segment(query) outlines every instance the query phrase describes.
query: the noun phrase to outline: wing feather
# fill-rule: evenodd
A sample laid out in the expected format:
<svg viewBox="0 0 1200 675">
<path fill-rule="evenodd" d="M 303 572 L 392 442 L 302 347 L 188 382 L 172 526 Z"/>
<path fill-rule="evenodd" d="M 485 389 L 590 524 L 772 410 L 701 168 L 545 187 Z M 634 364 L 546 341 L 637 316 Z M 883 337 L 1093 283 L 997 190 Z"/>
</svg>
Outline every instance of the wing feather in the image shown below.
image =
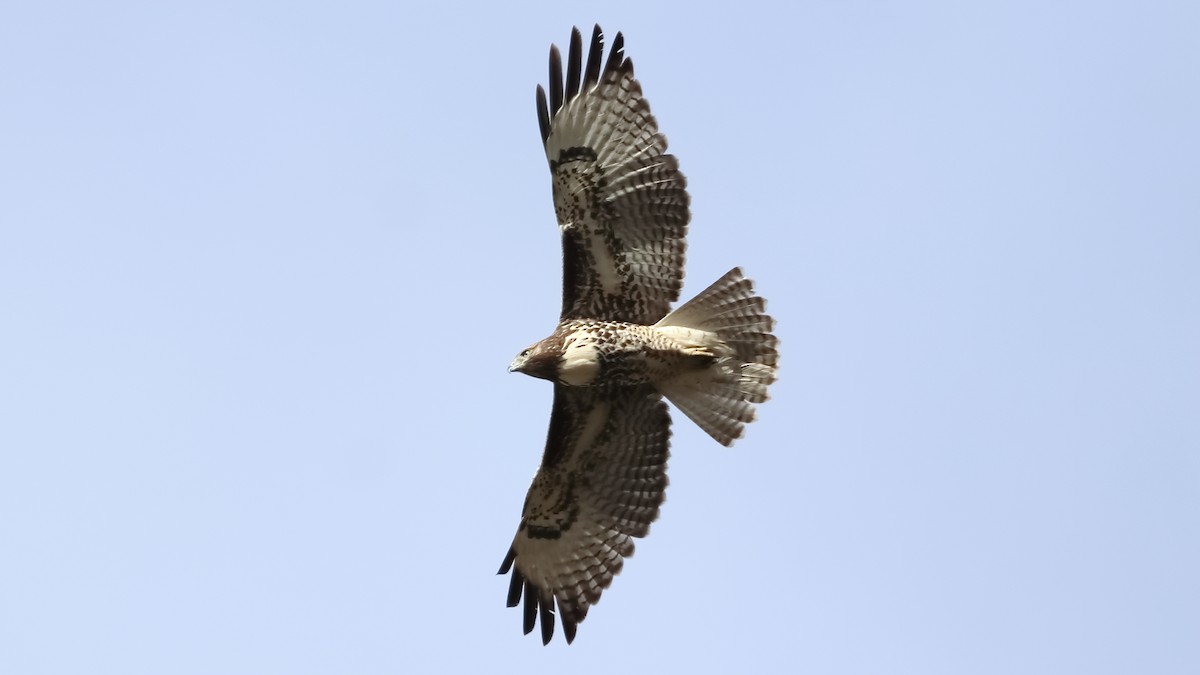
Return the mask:
<svg viewBox="0 0 1200 675">
<path fill-rule="evenodd" d="M 538 113 L 540 133 L 544 144 L 550 133 L 550 118 L 546 96 L 546 92 L 539 84 L 536 91 L 536 102 Z"/>
<path fill-rule="evenodd" d="M 572 99 L 578 94 L 581 74 L 581 63 L 582 41 L 581 35 L 577 27 L 572 31 L 568 59 L 567 78 L 565 96 L 566 99 Z"/>
<path fill-rule="evenodd" d="M 540 619 L 543 644 L 553 637 L 555 612 L 570 643 L 578 626 L 634 550 L 633 538 L 646 536 L 665 496 L 670 420 L 660 394 L 649 385 L 606 389 L 557 387 L 544 459 L 527 495 L 520 525 L 499 573 L 513 573 L 507 601 L 511 608 L 523 600 L 524 633 L 532 632 L 536 619 Z"/>
<path fill-rule="evenodd" d="M 556 48 L 551 50 L 549 102 L 539 85 L 537 103 L 540 129 L 551 171 L 555 209 L 563 239 L 563 301 L 561 318 L 591 318 L 651 324 L 664 316 L 678 297 L 682 282 L 690 199 L 677 160 L 666 152 L 667 146 L 623 49 L 623 35 L 617 33 L 606 61 L 603 57 L 603 33 L 597 25 L 593 32 L 586 66 L 582 66 L 582 37 L 577 28 L 572 32 L 564 91 L 561 55 Z"/>
<path fill-rule="evenodd" d="M 563 79 L 561 57 L 557 46 L 552 45 L 550 53 L 549 66 L 550 106 L 551 116 L 556 115 L 560 110 L 563 103 Z"/>
<path fill-rule="evenodd" d="M 585 71 L 584 88 L 590 88 L 598 82 L 599 78 L 601 63 L 601 59 L 603 48 L 603 34 L 599 25 L 595 25 L 593 31 L 591 42 L 592 47 L 589 51 L 589 55 Z"/>
</svg>

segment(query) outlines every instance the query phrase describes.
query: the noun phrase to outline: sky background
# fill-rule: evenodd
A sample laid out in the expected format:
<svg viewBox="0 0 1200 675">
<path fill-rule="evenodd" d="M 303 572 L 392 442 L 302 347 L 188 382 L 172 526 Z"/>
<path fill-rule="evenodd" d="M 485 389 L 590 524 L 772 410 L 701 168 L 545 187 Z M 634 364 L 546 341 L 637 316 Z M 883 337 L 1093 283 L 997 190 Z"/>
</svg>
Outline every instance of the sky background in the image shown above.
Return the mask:
<svg viewBox="0 0 1200 675">
<path fill-rule="evenodd" d="M 1194 2 L 804 3 L 576 4 L 206 3 L 6 3 L 0 10 L 0 672 L 17 675 L 506 672 L 1092 673 L 1200 673 L 1200 10 Z M 744 440 L 726 450 L 677 414 L 668 495 L 659 520 L 569 646 L 521 636 L 521 612 L 504 607 L 508 578 L 496 576 L 544 445 L 552 387 L 505 371 L 516 351 L 551 331 L 559 310 L 560 251 L 533 101 L 551 44 L 595 23 L 623 33 L 648 99 L 689 180 L 693 210 L 685 297 L 740 264 L 769 301 L 782 343 L 781 377 Z"/>
</svg>

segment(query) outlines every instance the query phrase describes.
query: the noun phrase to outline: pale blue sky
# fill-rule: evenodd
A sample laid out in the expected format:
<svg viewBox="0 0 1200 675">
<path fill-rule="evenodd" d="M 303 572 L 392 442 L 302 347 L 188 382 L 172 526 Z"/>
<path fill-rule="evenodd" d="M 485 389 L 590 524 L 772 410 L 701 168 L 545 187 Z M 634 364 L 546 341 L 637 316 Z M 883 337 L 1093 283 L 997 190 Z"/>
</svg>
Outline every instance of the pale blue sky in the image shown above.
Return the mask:
<svg viewBox="0 0 1200 675">
<path fill-rule="evenodd" d="M 1200 11 L 1195 3 L 1127 2 L 656 4 L 401 7 L 399 3 L 11 3 L 0 12 L 0 673 L 251 674 L 541 671 L 892 673 L 1200 673 Z M 533 101 L 550 45 L 595 22 L 623 32 L 647 96 L 689 179 L 694 210 L 685 296 L 740 264 L 768 299 L 783 343 L 781 379 L 743 442 L 725 450 L 679 415 L 663 515 L 569 646 L 520 635 L 521 612 L 504 608 L 508 579 L 496 576 L 543 448 L 551 387 L 505 371 L 515 352 L 551 330 L 559 304 L 559 249 Z"/>
</svg>

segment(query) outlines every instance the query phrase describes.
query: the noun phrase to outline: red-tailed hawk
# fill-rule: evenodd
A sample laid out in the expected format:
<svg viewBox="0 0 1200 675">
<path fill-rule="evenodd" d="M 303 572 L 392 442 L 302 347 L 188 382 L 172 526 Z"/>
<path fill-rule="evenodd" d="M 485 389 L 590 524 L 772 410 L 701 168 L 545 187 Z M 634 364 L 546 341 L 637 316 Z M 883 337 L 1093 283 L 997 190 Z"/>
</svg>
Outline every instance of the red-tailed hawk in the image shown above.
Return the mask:
<svg viewBox="0 0 1200 675">
<path fill-rule="evenodd" d="M 540 85 L 537 90 L 539 124 L 551 172 L 555 208 L 563 245 L 563 300 L 559 325 L 553 334 L 519 353 L 509 369 L 555 382 L 554 399 L 544 457 L 527 495 L 520 526 L 498 573 L 512 573 L 507 606 L 516 607 L 524 598 L 524 632 L 530 633 L 540 615 L 542 643 L 551 641 L 556 611 L 569 644 L 578 626 L 634 550 L 633 538 L 646 536 L 664 498 L 670 426 L 665 397 L 718 442 L 729 446 L 743 431 L 776 376 L 777 344 L 763 301 L 737 267 L 672 313 L 682 283 L 689 204 L 686 182 L 647 104 L 618 34 L 602 67 L 603 35 L 596 26 L 585 66 L 580 31 L 572 31 L 564 88 L 561 56 L 551 47 L 549 101 Z"/>
</svg>

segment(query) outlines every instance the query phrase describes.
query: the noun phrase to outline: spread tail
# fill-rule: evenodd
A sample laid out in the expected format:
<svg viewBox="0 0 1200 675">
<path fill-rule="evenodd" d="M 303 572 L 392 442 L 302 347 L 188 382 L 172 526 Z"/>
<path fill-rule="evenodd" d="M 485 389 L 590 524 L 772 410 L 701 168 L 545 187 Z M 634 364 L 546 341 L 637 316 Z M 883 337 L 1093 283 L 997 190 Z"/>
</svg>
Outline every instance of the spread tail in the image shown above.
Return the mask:
<svg viewBox="0 0 1200 675">
<path fill-rule="evenodd" d="M 664 395 L 680 410 L 717 441 L 727 446 L 743 435 L 744 425 L 755 419 L 754 405 L 768 399 L 768 386 L 776 380 L 778 339 L 771 333 L 775 321 L 765 313 L 765 300 L 754 293 L 753 283 L 742 276 L 740 268 L 734 268 L 694 298 L 666 316 L 655 325 L 658 330 L 683 344 L 685 348 L 713 354 L 715 360 L 706 368 L 689 371 L 658 384 Z"/>
</svg>

